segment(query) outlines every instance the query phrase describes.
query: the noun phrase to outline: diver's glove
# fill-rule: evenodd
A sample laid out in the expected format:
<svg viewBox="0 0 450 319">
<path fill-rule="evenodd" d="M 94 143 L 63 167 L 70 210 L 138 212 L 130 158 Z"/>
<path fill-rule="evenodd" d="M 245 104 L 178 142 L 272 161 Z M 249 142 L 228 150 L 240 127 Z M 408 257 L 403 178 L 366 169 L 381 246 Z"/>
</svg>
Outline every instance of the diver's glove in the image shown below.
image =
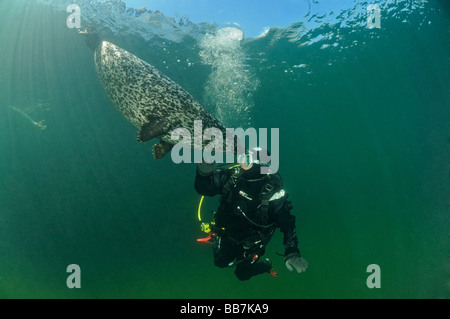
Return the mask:
<svg viewBox="0 0 450 319">
<path fill-rule="evenodd" d="M 214 170 L 218 167 L 218 165 L 217 163 L 213 163 L 209 164 L 204 162 L 197 164 L 197 173 L 202 176 L 206 177 L 211 175 Z"/>
<path fill-rule="evenodd" d="M 292 272 L 294 269 L 299 273 L 305 272 L 308 267 L 308 263 L 301 255 L 297 253 L 293 253 L 286 256 L 284 260 L 286 265 L 287 269 Z"/>
</svg>

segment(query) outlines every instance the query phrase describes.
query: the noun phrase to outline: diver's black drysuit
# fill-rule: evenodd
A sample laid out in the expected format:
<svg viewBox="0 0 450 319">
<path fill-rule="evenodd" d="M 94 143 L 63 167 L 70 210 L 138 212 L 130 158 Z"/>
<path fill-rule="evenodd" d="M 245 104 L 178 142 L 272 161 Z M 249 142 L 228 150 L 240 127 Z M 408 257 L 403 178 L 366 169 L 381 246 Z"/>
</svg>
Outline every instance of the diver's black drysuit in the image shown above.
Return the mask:
<svg viewBox="0 0 450 319">
<path fill-rule="evenodd" d="M 285 256 L 299 253 L 295 222 L 295 216 L 290 214 L 292 205 L 282 187 L 282 181 L 279 174 L 259 175 L 259 167 L 257 174 L 247 172 L 239 168 L 232 169 L 217 169 L 207 176 L 203 176 L 197 171 L 195 182 L 195 188 L 198 193 L 205 196 L 221 195 L 220 205 L 214 217 L 215 224 L 211 228 L 214 233 L 213 240 L 213 252 L 215 265 L 222 268 L 232 265 L 235 260 L 236 265 L 235 274 L 239 280 L 247 280 L 255 275 L 271 271 L 273 265 L 267 260 L 259 260 L 265 251 L 265 247 L 271 238 L 276 228 L 280 228 L 284 235 L 283 244 L 285 248 Z"/>
</svg>

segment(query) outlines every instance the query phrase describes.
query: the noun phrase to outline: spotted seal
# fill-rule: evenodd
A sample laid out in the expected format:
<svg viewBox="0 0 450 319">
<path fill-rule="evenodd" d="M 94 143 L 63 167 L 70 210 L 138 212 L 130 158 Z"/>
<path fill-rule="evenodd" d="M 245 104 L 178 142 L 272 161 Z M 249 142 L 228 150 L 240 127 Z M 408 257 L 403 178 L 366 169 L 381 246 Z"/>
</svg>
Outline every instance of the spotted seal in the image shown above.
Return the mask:
<svg viewBox="0 0 450 319">
<path fill-rule="evenodd" d="M 126 119 L 139 129 L 136 141 L 143 142 L 149 141 L 154 138 L 159 138 L 160 142 L 153 146 L 153 155 L 156 160 L 162 159 L 178 141 L 172 140 L 171 135 L 172 131 L 177 128 L 186 128 L 194 137 L 194 121 L 202 120 L 202 131 L 208 128 L 218 128 L 225 134 L 226 130 L 218 120 L 202 107 L 200 103 L 179 85 L 148 63 L 127 51 L 107 41 L 98 41 L 95 51 L 95 66 L 102 86 L 114 105 L 123 115 Z M 192 137 L 191 146 L 192 148 L 194 142 Z"/>
</svg>

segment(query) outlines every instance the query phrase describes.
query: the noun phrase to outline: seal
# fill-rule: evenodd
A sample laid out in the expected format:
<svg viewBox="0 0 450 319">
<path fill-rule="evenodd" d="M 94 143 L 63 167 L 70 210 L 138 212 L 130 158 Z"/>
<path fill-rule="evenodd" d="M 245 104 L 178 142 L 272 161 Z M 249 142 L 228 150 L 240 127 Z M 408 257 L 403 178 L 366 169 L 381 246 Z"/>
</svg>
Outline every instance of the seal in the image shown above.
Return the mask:
<svg viewBox="0 0 450 319">
<path fill-rule="evenodd" d="M 178 142 L 171 139 L 171 132 L 177 128 L 186 128 L 194 137 L 194 121 L 202 121 L 202 132 L 208 128 L 217 128 L 225 134 L 226 130 L 220 122 L 205 109 L 201 105 L 196 99 L 180 86 L 153 66 L 127 51 L 107 41 L 98 41 L 95 51 L 94 56 L 96 70 L 103 88 L 114 105 L 128 121 L 138 128 L 137 141 L 144 142 L 157 138 L 161 141 L 153 146 L 153 155 L 156 160 L 162 159 Z M 192 138 L 190 146 L 194 149 L 194 142 Z"/>
</svg>

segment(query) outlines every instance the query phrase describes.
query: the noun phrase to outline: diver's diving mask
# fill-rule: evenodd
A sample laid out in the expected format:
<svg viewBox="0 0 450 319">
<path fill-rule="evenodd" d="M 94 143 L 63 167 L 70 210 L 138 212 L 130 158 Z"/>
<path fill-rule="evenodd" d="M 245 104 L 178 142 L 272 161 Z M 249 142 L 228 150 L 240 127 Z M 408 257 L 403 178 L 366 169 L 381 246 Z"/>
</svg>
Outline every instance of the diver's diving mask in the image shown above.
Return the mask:
<svg viewBox="0 0 450 319">
<path fill-rule="evenodd" d="M 254 164 L 258 164 L 259 160 L 255 162 L 251 153 L 245 153 L 247 154 L 242 154 L 238 156 L 237 160 L 240 165 L 245 167 L 248 168 L 252 166 Z"/>
<path fill-rule="evenodd" d="M 248 149 L 245 153 L 238 155 L 237 160 L 239 164 L 240 164 L 242 168 L 246 169 L 250 168 L 253 164 L 257 164 L 263 166 L 270 166 L 270 157 L 267 157 L 271 154 L 268 151 L 260 147 L 256 147 L 249 150 Z M 264 159 L 266 159 L 267 158 L 266 162 Z"/>
</svg>

